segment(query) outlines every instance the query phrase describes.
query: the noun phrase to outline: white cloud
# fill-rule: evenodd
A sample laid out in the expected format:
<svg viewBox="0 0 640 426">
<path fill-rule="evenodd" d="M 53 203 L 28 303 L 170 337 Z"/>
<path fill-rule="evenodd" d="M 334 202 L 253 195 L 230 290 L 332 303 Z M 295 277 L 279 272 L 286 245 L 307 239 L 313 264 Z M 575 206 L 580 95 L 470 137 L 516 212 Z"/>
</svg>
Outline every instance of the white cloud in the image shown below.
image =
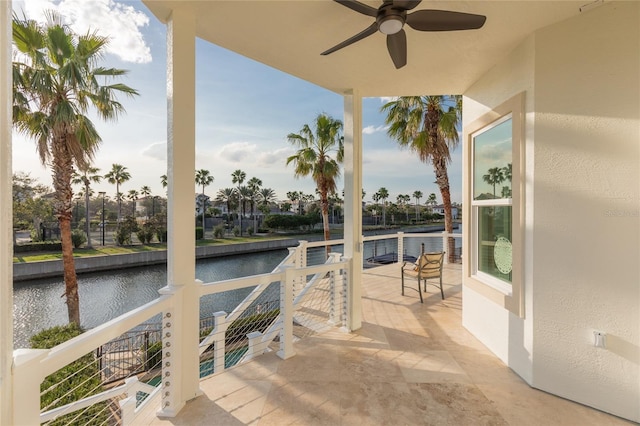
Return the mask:
<svg viewBox="0 0 640 426">
<path fill-rule="evenodd" d="M 147 63 L 152 61 L 150 48 L 146 43 L 139 29 L 149 24 L 149 17 L 144 13 L 127 4 L 119 3 L 112 0 L 61 0 L 57 2 L 50 0 L 26 0 L 21 2 L 16 2 L 14 7 L 20 17 L 23 10 L 27 17 L 43 22 L 45 21 L 44 11 L 49 10 L 57 11 L 64 19 L 67 24 L 78 34 L 84 34 L 90 31 L 95 31 L 104 36 L 108 36 L 110 41 L 106 51 L 117 56 L 124 61 L 138 63 Z"/>
<path fill-rule="evenodd" d="M 362 133 L 365 134 L 369 135 L 374 133 L 386 131 L 389 127 L 390 126 L 383 125 L 375 126 L 371 125 L 363 128 Z"/>
<path fill-rule="evenodd" d="M 167 146 L 166 142 L 157 142 L 159 143 L 154 143 L 150 145 L 145 148 L 141 151 L 142 156 L 149 157 L 157 160 L 166 161 L 167 157 Z"/>
<path fill-rule="evenodd" d="M 232 142 L 222 147 L 219 154 L 222 159 L 235 163 L 244 162 L 242 161 L 252 157 L 256 150 L 256 145 L 245 142 Z"/>
<path fill-rule="evenodd" d="M 273 151 L 264 152 L 259 154 L 257 158 L 257 163 L 260 165 L 266 166 L 274 164 L 278 164 L 284 167 L 286 163 L 286 158 L 292 154 L 292 149 L 288 147 L 284 147 Z"/>
<path fill-rule="evenodd" d="M 395 101 L 399 98 L 397 97 L 381 97 L 379 98 L 381 103 L 385 104 L 389 102 Z"/>
</svg>

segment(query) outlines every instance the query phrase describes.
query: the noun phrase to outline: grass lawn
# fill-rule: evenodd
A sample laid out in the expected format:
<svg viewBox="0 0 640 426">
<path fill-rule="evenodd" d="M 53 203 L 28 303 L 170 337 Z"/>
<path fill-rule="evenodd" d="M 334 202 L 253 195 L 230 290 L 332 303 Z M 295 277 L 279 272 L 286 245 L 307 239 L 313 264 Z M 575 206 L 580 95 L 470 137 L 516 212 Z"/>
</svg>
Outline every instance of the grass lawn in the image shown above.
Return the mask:
<svg viewBox="0 0 640 426">
<path fill-rule="evenodd" d="M 74 257 L 78 258 L 95 256 L 125 254 L 151 251 L 164 250 L 168 249 L 166 243 L 153 243 L 148 245 L 114 246 L 100 246 L 89 249 L 84 248 L 74 249 Z M 279 236 L 244 236 L 242 237 L 230 237 L 222 239 L 205 239 L 196 241 L 196 246 L 223 245 L 258 241 L 284 239 L 289 237 Z M 60 260 L 62 256 L 61 252 L 36 252 L 32 253 L 20 253 L 13 256 L 13 263 L 23 263 L 53 260 Z"/>
</svg>

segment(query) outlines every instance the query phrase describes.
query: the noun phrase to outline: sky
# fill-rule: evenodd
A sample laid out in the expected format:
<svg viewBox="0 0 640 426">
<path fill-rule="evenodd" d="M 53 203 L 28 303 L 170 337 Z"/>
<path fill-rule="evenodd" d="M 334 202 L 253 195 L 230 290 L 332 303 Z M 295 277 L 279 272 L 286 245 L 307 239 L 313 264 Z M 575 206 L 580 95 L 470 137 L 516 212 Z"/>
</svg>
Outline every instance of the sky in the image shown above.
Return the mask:
<svg viewBox="0 0 640 426">
<path fill-rule="evenodd" d="M 285 200 L 288 191 L 301 191 L 307 194 L 315 194 L 315 185 L 310 177 L 295 179 L 293 165 L 286 166 L 286 158 L 295 152 L 295 147 L 287 142 L 287 134 L 300 132 L 304 124 L 313 124 L 315 117 L 322 112 L 343 121 L 343 97 L 339 95 L 199 39 L 196 44 L 196 168 L 209 170 L 215 180 L 204 192 L 212 198 L 222 188 L 232 187 L 231 174 L 236 168 L 245 171 L 248 180 L 253 177 L 261 179 L 264 187 L 274 189 L 279 201 Z M 121 186 L 122 193 L 149 185 L 153 195 L 166 195 L 159 178 L 166 173 L 167 141 L 166 92 L 166 29 L 140 1 L 86 0 L 14 0 L 13 9 L 20 16 L 43 20 L 43 10 L 57 10 L 76 33 L 86 33 L 89 29 L 109 37 L 110 41 L 103 65 L 125 69 L 130 72 L 119 81 L 137 90 L 141 95 L 132 99 L 119 97 L 127 112 L 115 122 L 106 123 L 90 115 L 103 141 L 93 163 L 105 175 L 114 163 L 125 165 L 132 178 Z M 425 197 L 434 192 L 441 203 L 432 165 L 419 162 L 418 158 L 386 135 L 385 116 L 380 109 L 390 98 L 364 98 L 363 103 L 363 186 L 366 193 L 364 200 L 370 202 L 374 193 L 384 186 L 390 193 L 389 201 L 395 201 L 398 195 L 421 191 Z M 13 172 L 26 172 L 43 184 L 51 186 L 50 170 L 39 163 L 34 141 L 13 132 Z M 452 201 L 461 202 L 462 161 L 460 146 L 453 152 L 449 172 Z M 104 191 L 110 196 L 115 196 L 115 186 L 104 181 L 91 186 L 95 192 Z M 194 194 L 203 191 L 194 184 Z M 337 188 L 344 187 L 341 179 Z"/>
</svg>

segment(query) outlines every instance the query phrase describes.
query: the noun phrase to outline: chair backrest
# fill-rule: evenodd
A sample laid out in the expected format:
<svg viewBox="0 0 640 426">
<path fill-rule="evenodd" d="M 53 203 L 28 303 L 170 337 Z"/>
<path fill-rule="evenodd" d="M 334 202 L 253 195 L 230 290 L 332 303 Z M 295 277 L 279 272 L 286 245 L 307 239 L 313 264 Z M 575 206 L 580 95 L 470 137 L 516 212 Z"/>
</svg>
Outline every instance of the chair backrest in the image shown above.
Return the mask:
<svg viewBox="0 0 640 426">
<path fill-rule="evenodd" d="M 435 252 L 431 253 L 423 253 L 420 257 L 416 263 L 415 271 L 419 271 L 420 275 L 426 278 L 430 278 L 437 277 L 441 274 L 445 252 Z"/>
</svg>

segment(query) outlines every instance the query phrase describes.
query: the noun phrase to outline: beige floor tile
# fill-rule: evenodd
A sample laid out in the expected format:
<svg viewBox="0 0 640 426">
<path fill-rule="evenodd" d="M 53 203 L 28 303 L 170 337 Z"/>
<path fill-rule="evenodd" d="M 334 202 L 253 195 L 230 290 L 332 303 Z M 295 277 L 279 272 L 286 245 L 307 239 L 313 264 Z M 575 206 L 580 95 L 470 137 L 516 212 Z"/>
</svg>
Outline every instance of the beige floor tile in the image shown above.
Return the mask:
<svg viewBox="0 0 640 426">
<path fill-rule="evenodd" d="M 204 395 L 192 401 L 173 419 L 159 419 L 155 415 L 158 406 L 147 408 L 135 424 L 174 425 L 330 425 L 364 426 L 375 425 L 444 425 L 467 426 L 485 425 L 540 426 L 616 426 L 630 423 L 598 411 L 531 388 L 464 328 L 461 323 L 461 278 L 459 265 L 447 265 L 443 279 L 446 299 L 442 300 L 437 289 L 431 288 L 421 304 L 416 291 L 401 297 L 397 266 L 392 265 L 365 270 L 362 305 L 363 319 L 362 329 L 347 334 L 338 327 L 330 327 L 325 332 L 306 337 L 296 343 L 294 357 L 282 361 L 272 352 L 200 382 Z"/>
</svg>

